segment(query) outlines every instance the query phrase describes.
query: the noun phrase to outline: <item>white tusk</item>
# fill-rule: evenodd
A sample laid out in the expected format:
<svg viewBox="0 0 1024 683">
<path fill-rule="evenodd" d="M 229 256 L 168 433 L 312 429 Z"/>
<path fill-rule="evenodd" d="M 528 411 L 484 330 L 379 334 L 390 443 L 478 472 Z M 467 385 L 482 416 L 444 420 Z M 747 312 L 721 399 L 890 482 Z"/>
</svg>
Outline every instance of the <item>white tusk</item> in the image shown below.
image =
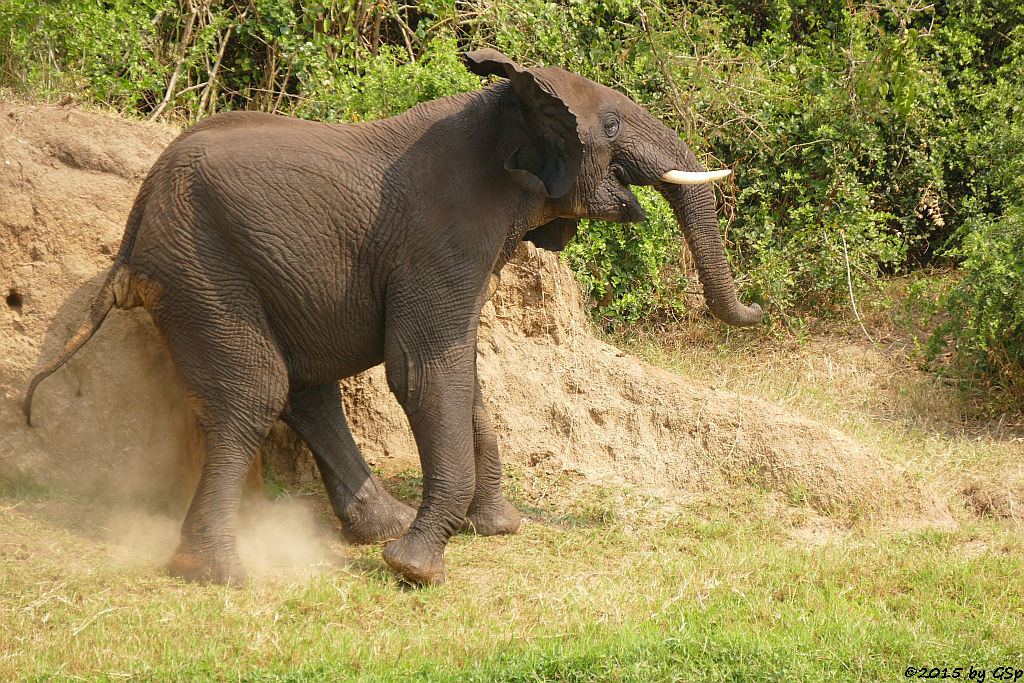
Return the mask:
<svg viewBox="0 0 1024 683">
<path fill-rule="evenodd" d="M 713 182 L 724 178 L 732 173 L 731 169 L 723 169 L 723 170 L 704 172 L 687 172 L 676 170 L 671 170 L 665 173 L 661 178 L 662 181 L 680 185 L 693 185 Z"/>
</svg>

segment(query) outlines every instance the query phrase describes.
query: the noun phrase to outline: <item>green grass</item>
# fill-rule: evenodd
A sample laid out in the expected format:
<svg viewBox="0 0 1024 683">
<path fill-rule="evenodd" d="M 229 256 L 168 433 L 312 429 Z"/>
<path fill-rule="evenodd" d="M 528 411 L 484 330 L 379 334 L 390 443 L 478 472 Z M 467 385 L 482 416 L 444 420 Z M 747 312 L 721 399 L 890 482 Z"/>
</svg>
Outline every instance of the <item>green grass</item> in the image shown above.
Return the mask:
<svg viewBox="0 0 1024 683">
<path fill-rule="evenodd" d="M 449 584 L 420 590 L 405 587 L 382 565 L 379 548 L 338 547 L 338 562 L 311 574 L 294 571 L 256 580 L 243 589 L 185 584 L 165 576 L 157 562 L 137 562 L 119 567 L 109 561 L 112 543 L 89 542 L 77 514 L 74 525 L 43 520 L 38 508 L 7 501 L 0 510 L 0 677 L 121 677 L 197 679 L 246 678 L 408 680 L 803 680 L 899 677 L 906 666 L 974 664 L 991 667 L 1021 661 L 1024 626 L 1024 547 L 1017 527 L 998 521 L 968 522 L 957 531 L 832 533 L 822 545 L 800 542 L 785 518 L 764 516 L 764 494 L 754 491 L 731 502 L 708 502 L 682 507 L 659 503 L 604 524 L 578 526 L 532 521 L 515 538 L 456 537 L 448 550 Z"/>
</svg>

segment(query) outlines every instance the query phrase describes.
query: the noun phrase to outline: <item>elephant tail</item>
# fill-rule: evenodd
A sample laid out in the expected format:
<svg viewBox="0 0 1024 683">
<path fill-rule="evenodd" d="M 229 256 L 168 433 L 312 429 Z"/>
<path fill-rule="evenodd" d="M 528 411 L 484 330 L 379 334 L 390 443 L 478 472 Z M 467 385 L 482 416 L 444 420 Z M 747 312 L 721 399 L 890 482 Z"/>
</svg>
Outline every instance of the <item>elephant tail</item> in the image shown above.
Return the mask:
<svg viewBox="0 0 1024 683">
<path fill-rule="evenodd" d="M 116 306 L 123 309 L 133 308 L 141 303 L 132 283 L 131 273 L 128 264 L 142 220 L 146 199 L 154 182 L 152 170 L 144 180 L 127 220 L 126 227 L 119 250 L 103 284 L 94 299 L 86 320 L 58 354 L 45 365 L 31 380 L 22 407 L 27 426 L 31 426 L 31 412 L 33 396 L 40 382 L 64 365 L 93 335 L 99 328 L 112 308 Z"/>
<path fill-rule="evenodd" d="M 120 280 L 119 274 L 127 275 L 127 271 L 114 266 L 95 297 L 86 320 L 74 335 L 57 355 L 52 359 L 34 376 L 29 386 L 22 408 L 26 418 L 26 424 L 31 425 L 31 411 L 33 395 L 40 382 L 52 374 L 63 365 L 93 336 L 115 304 L 115 277 Z"/>
</svg>

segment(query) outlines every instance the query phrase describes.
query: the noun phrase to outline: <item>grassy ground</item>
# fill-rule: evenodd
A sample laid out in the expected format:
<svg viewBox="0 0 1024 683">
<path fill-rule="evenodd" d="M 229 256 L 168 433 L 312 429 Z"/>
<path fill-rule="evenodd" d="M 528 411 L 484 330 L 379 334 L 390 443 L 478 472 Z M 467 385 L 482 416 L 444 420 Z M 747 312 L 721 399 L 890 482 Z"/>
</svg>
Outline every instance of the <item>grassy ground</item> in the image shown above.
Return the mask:
<svg viewBox="0 0 1024 683">
<path fill-rule="evenodd" d="M 664 513 L 657 503 L 596 523 L 596 515 L 531 521 L 516 538 L 458 537 L 449 548 L 450 582 L 441 588 L 406 589 L 381 565 L 379 548 L 339 548 L 333 564 L 257 579 L 244 589 L 187 585 L 164 576 L 157 563 L 113 564 L 110 544 L 88 540 L 93 530 L 79 521 L 97 510 L 84 507 L 47 515 L 48 504 L 1 503 L 3 570 L 0 586 L 0 677 L 296 678 L 582 680 L 801 680 L 899 677 L 908 666 L 991 667 L 1024 663 L 1024 545 L 1017 528 L 993 521 L 968 522 L 955 532 L 884 533 L 868 530 L 807 543 L 782 516 L 763 514 L 772 505 L 762 493 L 750 491 L 726 505 L 706 503 Z"/>
<path fill-rule="evenodd" d="M 627 491 L 584 487 L 566 474 L 545 481 L 510 471 L 509 489 L 528 518 L 519 536 L 500 538 L 456 537 L 448 550 L 449 584 L 419 591 L 402 585 L 381 563 L 379 547 L 353 548 L 338 544 L 321 505 L 315 505 L 309 535 L 320 562 L 302 569 L 269 565 L 244 589 L 183 584 L 164 575 L 161 565 L 173 546 L 175 521 L 146 522 L 154 513 L 115 510 L 93 501 L 68 502 L 59 493 L 32 487 L 31 481 L 3 487 L 0 503 L 0 678 L 43 678 L 477 680 L 740 680 L 901 679 L 910 667 L 946 667 L 948 676 L 1008 666 L 1024 671 L 1024 543 L 1014 506 L 979 516 L 964 493 L 970 481 L 1003 488 L 1020 501 L 1022 437 L 1013 417 L 979 418 L 950 388 L 920 375 L 892 339 L 876 347 L 849 337 L 808 337 L 775 346 L 737 336 L 713 350 L 680 338 L 631 338 L 622 342 L 633 352 L 721 387 L 758 394 L 849 431 L 944 491 L 953 508 L 957 529 L 900 531 L 862 525 L 845 529 L 757 488 L 731 489 L 685 506 Z M 287 523 L 312 497 L 274 502 L 269 514 Z M 415 476 L 394 478 L 399 494 L 415 494 Z"/>
</svg>

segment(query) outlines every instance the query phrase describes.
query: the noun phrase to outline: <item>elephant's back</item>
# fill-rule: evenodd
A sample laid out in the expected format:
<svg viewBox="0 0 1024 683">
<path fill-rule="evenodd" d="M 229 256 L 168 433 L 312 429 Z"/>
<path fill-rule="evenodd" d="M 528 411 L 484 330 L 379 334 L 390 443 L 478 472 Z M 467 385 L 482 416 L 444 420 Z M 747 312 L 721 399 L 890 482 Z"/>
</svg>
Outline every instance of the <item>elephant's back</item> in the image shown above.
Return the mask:
<svg viewBox="0 0 1024 683">
<path fill-rule="evenodd" d="M 128 265 L 162 291 L 194 290 L 192 296 L 225 299 L 221 307 L 261 305 L 295 378 L 306 384 L 343 377 L 379 363 L 383 339 L 381 274 L 386 272 L 379 238 L 374 237 L 374 224 L 380 209 L 369 168 L 353 175 L 356 166 L 330 126 L 241 111 L 209 118 L 175 141 L 159 159 L 146 183 L 152 191 L 137 200 L 144 203 L 139 233 Z"/>
</svg>

